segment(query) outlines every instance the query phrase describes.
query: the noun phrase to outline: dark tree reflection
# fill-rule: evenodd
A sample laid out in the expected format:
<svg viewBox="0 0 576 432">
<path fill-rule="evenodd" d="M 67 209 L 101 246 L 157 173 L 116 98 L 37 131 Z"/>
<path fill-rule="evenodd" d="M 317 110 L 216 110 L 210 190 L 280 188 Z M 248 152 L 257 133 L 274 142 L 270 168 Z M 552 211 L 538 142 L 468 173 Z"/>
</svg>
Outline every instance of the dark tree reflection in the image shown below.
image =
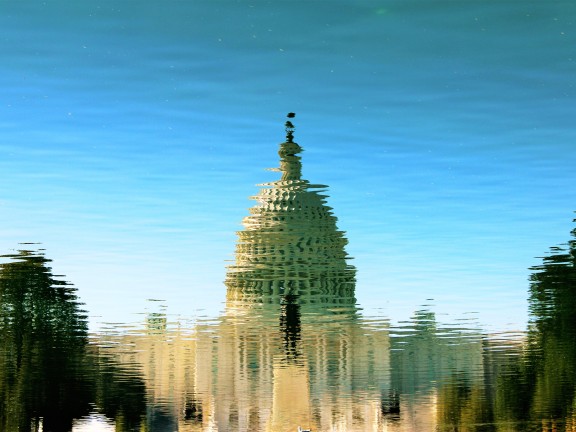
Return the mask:
<svg viewBox="0 0 576 432">
<path fill-rule="evenodd" d="M 95 401 L 99 411 L 107 417 L 115 421 L 115 430 L 119 432 L 140 432 L 146 424 L 146 390 L 144 381 L 136 371 L 123 367 L 109 356 L 102 353 L 90 357 L 95 361 L 93 367 L 96 392 Z"/>
<path fill-rule="evenodd" d="M 402 337 L 395 338 L 392 357 L 393 383 L 396 390 L 405 395 L 419 395 L 429 386 L 437 389 L 437 431 L 553 431 L 576 431 L 576 229 L 571 231 L 572 239 L 560 247 L 553 247 L 548 255 L 542 259 L 542 264 L 531 268 L 529 294 L 530 322 L 525 343 L 522 347 L 514 344 L 507 346 L 500 341 L 484 337 L 481 346 L 471 340 L 461 355 L 481 359 L 471 375 L 457 365 L 474 364 L 472 360 L 457 360 L 458 354 L 456 347 L 465 347 L 463 343 L 448 343 L 446 330 L 439 339 L 433 316 L 422 311 L 405 328 Z M 474 349 L 482 355 L 473 356 Z M 451 356 L 457 361 L 449 361 Z"/>
<path fill-rule="evenodd" d="M 2 257 L 11 261 L 0 266 L 0 431 L 25 431 L 38 430 L 41 426 L 43 431 L 66 431 L 71 429 L 73 419 L 88 414 L 92 392 L 90 381 L 85 372 L 85 350 L 87 343 L 87 329 L 85 317 L 79 306 L 74 288 L 62 281 L 55 279 L 47 265 L 50 261 L 41 254 L 24 250 L 16 254 Z"/>
<path fill-rule="evenodd" d="M 576 242 L 576 229 L 571 231 L 572 238 L 565 246 L 552 248 L 550 255 L 543 259 L 543 264 L 534 268 L 534 272 L 531 278 L 530 297 L 531 318 L 529 361 L 527 365 L 528 382 L 532 384 L 533 396 L 531 410 L 533 416 L 554 419 L 564 419 L 573 415 L 576 389 Z"/>
<path fill-rule="evenodd" d="M 527 428 L 529 424 L 539 424 L 538 430 L 568 431 L 576 427 L 575 405 L 576 399 L 576 242 L 576 229 L 571 231 L 572 239 L 564 245 L 551 248 L 549 255 L 543 258 L 542 264 L 531 268 L 529 304 L 531 317 L 525 354 L 518 362 L 509 364 L 505 368 L 501 368 L 496 389 L 494 411 L 497 419 L 523 425 Z"/>
<path fill-rule="evenodd" d="M 117 431 L 140 431 L 146 415 L 144 383 L 138 374 L 121 367 L 102 353 L 100 348 L 89 344 L 86 316 L 78 301 L 75 288 L 68 283 L 56 278 L 48 265 L 50 261 L 41 252 L 22 250 L 15 254 L 2 256 L 4 264 L 0 264 L 0 431 L 32 431 L 55 432 L 72 430 L 73 420 L 88 415 L 95 409 L 115 420 Z"/>
</svg>

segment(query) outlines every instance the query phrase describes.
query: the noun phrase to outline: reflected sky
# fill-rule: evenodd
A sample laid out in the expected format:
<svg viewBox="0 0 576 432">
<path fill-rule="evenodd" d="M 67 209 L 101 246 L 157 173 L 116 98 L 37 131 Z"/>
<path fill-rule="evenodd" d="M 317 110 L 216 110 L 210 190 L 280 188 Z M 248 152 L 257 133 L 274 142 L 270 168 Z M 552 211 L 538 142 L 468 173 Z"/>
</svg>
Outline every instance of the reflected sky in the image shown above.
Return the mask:
<svg viewBox="0 0 576 432">
<path fill-rule="evenodd" d="M 0 61 L 5 67 L 0 77 L 0 182 L 1 242 L 4 254 L 26 241 L 41 242 L 54 260 L 57 272 L 66 274 L 81 290 L 80 299 L 90 305 L 91 323 L 121 320 L 146 308 L 146 298 L 163 298 L 177 315 L 213 315 L 224 308 L 224 260 L 233 260 L 231 246 L 256 184 L 277 179 L 261 168 L 276 166 L 275 144 L 282 139 L 281 123 L 289 110 L 298 112 L 298 140 L 306 149 L 305 178 L 330 185 L 329 204 L 337 210 L 340 229 L 348 232 L 350 254 L 357 269 L 357 298 L 365 307 L 378 309 L 395 320 L 405 320 L 427 299 L 434 299 L 439 316 L 476 313 L 482 322 L 497 329 L 523 329 L 528 311 L 525 296 L 528 268 L 538 263 L 534 257 L 568 233 L 576 199 L 573 164 L 576 154 L 572 113 L 575 100 L 573 81 L 576 8 L 572 2 L 423 2 L 419 1 L 301 2 L 128 2 L 112 1 L 77 4 L 56 1 L 43 4 L 3 2 L 0 8 Z"/>
</svg>

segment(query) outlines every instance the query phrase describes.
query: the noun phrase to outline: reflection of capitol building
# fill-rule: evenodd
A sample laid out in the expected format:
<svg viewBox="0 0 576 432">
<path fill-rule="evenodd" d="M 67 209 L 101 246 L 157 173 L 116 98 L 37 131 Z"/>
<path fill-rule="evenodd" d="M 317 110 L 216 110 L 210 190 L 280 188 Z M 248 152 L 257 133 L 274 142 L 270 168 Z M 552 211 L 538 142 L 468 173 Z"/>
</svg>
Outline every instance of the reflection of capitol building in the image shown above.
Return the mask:
<svg viewBox="0 0 576 432">
<path fill-rule="evenodd" d="M 160 315 L 150 317 L 145 334 L 120 336 L 114 346 L 131 348 L 120 355 L 122 363 L 138 365 L 148 388 L 147 430 L 210 431 L 246 431 L 295 432 L 299 426 L 315 431 L 396 431 L 433 430 L 437 424 L 438 395 L 434 388 L 421 388 L 418 382 L 428 382 L 424 372 L 432 363 L 457 356 L 447 345 L 439 352 L 429 350 L 425 359 L 412 353 L 437 343 L 438 339 L 424 337 L 430 327 L 415 326 L 413 337 L 401 337 L 391 344 L 388 325 L 380 320 L 371 321 L 359 315 L 355 298 L 355 269 L 346 263 L 345 234 L 337 229 L 336 219 L 319 191 L 323 186 L 313 185 L 301 178 L 300 146 L 293 142 L 290 127 L 287 141 L 279 146 L 281 180 L 265 185 L 255 198 L 257 202 L 243 222 L 244 230 L 239 232 L 234 263 L 228 267 L 225 283 L 227 289 L 225 313 L 215 322 L 197 323 L 188 330 L 184 326 L 170 327 Z M 391 368 L 391 349 L 395 351 L 392 360 L 398 364 Z M 421 370 L 416 375 L 405 369 Z"/>
<path fill-rule="evenodd" d="M 337 230 L 336 220 L 322 195 L 316 189 L 323 186 L 313 185 L 301 178 L 300 145 L 290 141 L 281 144 L 279 154 L 281 158 L 280 170 L 282 174 L 281 180 L 266 185 L 255 198 L 258 204 L 250 210 L 250 215 L 243 220 L 245 229 L 238 234 L 234 265 L 230 266 L 226 280 L 229 301 L 255 300 L 254 296 L 263 301 L 278 302 L 284 295 L 296 295 L 314 302 L 345 300 L 352 302 L 354 273 L 353 267 L 347 265 L 344 247 L 347 242 L 342 232 Z"/>
</svg>

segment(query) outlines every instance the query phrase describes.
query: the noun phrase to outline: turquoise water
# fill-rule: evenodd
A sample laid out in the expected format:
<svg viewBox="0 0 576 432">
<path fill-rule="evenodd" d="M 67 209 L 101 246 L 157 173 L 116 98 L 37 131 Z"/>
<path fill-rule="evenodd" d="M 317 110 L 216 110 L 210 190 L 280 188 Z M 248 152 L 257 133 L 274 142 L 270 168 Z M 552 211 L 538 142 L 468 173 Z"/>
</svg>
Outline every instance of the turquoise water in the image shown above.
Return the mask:
<svg viewBox="0 0 576 432">
<path fill-rule="evenodd" d="M 535 316 L 531 308 L 549 298 L 532 298 L 530 277 L 551 247 L 569 241 L 576 200 L 574 104 L 576 6 L 572 2 L 316 1 L 129 2 L 112 0 L 73 4 L 0 1 L 0 216 L 0 253 L 10 269 L 19 250 L 42 251 L 57 279 L 73 284 L 82 314 L 89 359 L 110 333 L 115 346 L 146 346 L 138 352 L 174 347 L 128 336 L 147 334 L 152 316 L 199 346 L 184 348 L 200 358 L 199 351 L 243 326 L 229 323 L 227 268 L 237 260 L 237 233 L 262 183 L 277 182 L 280 174 L 266 169 L 279 166 L 277 145 L 285 140 L 286 113 L 296 111 L 294 139 L 302 146 L 303 178 L 330 186 L 322 192 L 348 242 L 344 249 L 354 270 L 353 300 L 340 325 L 359 355 L 344 359 L 367 373 L 356 382 L 343 380 L 331 403 L 323 399 L 345 373 L 339 367 L 335 339 L 322 355 L 312 350 L 314 337 L 335 338 L 323 325 L 324 312 L 307 310 L 298 301 L 271 305 L 252 317 L 246 339 L 260 338 L 266 319 L 301 316 L 286 334 L 302 342 L 308 368 L 292 361 L 293 372 L 273 361 L 256 367 L 263 374 L 246 381 L 246 393 L 271 396 L 251 409 L 267 419 L 275 383 L 284 383 L 291 374 L 307 389 L 313 408 L 338 406 L 345 415 L 379 404 L 381 420 L 425 405 L 430 418 L 443 419 L 437 400 L 495 400 L 492 379 L 479 379 L 493 365 L 501 376 L 506 365 L 499 358 L 519 357 Z M 159 389 L 168 378 L 155 382 L 141 365 L 157 358 L 122 355 L 112 349 L 109 376 L 130 376 L 143 405 L 134 412 L 147 412 L 149 430 L 172 430 L 179 415 L 166 413 L 168 426 L 154 426 L 152 411 L 177 406 Z M 409 337 L 424 320 L 430 339 L 408 360 L 395 354 L 403 344 L 419 347 Z M 85 392 L 91 418 L 117 419 L 113 407 Z M 171 395 L 199 392 L 216 400 L 234 397 L 222 390 L 183 384 Z M 173 370 L 193 370 L 222 387 L 228 386 L 205 367 L 172 360 Z M 416 417 L 400 414 L 394 424 L 407 430 L 428 430 L 442 422 L 420 426 Z M 310 366 L 326 359 L 332 375 L 325 377 Z M 275 332 L 268 345 L 272 353 L 285 345 Z M 195 393 L 189 413 L 209 403 Z M 518 420 L 496 413 L 484 423 Z M 447 353 L 442 344 L 472 348 Z M 368 326 L 368 342 L 354 336 Z M 200 430 L 219 427 L 222 416 Z M 544 397 L 544 390 L 530 389 L 535 399 Z M 413 358 L 433 358 L 431 366 Z M 82 409 L 69 418 L 87 417 Z M 20 403 L 4 398 L 4 407 Z M 377 390 L 361 383 L 381 383 Z M 219 367 L 224 373 L 236 360 Z M 566 421 L 567 413 L 551 414 Z M 234 421 L 227 428 L 242 430 Z"/>
</svg>

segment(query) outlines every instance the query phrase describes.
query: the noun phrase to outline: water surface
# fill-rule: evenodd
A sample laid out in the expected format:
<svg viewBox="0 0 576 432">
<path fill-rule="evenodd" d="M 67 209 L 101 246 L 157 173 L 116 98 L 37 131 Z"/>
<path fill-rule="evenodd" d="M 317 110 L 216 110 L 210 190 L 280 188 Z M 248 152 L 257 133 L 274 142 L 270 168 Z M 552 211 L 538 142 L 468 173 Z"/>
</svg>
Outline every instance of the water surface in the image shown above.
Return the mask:
<svg viewBox="0 0 576 432">
<path fill-rule="evenodd" d="M 569 239 L 575 205 L 574 55 L 576 8 L 572 2 L 524 2 L 362 1 L 353 3 L 335 0 L 306 2 L 93 2 L 89 4 L 4 2 L 0 6 L 0 96 L 0 183 L 2 316 L 2 429 L 108 430 L 295 430 L 299 425 L 317 430 L 524 430 L 569 429 L 573 422 L 573 243 L 545 252 Z M 297 112 L 295 139 L 307 151 L 283 147 L 278 165 L 278 142 L 285 141 L 283 124 L 287 112 Z"/>
</svg>

